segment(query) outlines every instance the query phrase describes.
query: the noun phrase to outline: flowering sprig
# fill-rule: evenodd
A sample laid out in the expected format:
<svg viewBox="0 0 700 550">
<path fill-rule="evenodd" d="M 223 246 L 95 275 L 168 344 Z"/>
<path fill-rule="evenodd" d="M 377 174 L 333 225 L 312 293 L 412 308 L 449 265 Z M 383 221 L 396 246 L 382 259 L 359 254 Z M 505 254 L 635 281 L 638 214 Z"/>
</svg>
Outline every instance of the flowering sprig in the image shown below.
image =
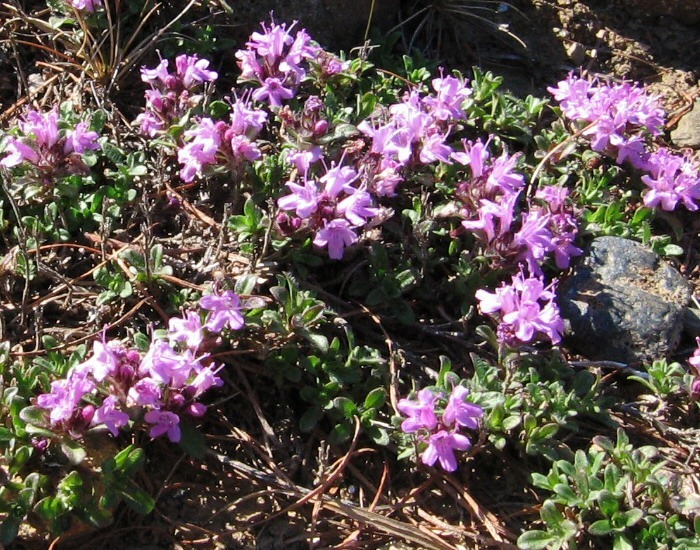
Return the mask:
<svg viewBox="0 0 700 550">
<path fill-rule="evenodd" d="M 171 318 L 165 339 L 154 339 L 145 355 L 116 341 L 107 341 L 105 336 L 93 343 L 92 355 L 69 371 L 68 376 L 51 384 L 51 392 L 36 397 L 36 406 L 49 411 L 48 420 L 53 429 L 64 431 L 78 439 L 87 428 L 103 425 L 113 436 L 142 419 L 150 426 L 149 435 L 154 438 L 165 435 L 173 442 L 178 442 L 181 436 L 180 421 L 183 415 L 201 417 L 206 411 L 206 406 L 197 401 L 208 389 L 223 384 L 216 372 L 221 368 L 198 350 L 206 340 L 225 329 L 238 330 L 244 326 L 239 297 L 231 291 L 202 296 L 199 305 L 200 311 L 209 311 L 202 323 L 202 312 L 187 310 L 182 318 Z"/>
<path fill-rule="evenodd" d="M 534 197 L 543 201 L 542 205 L 532 202 L 528 211 L 518 217 L 516 209 L 525 183 L 522 175 L 514 171 L 518 157 L 504 152 L 498 157 L 492 158 L 487 144 L 478 140 L 474 142 L 463 141 L 463 151 L 453 151 L 452 156 L 455 162 L 469 169 L 469 177 L 457 185 L 455 194 L 462 206 L 462 228 L 474 233 L 484 243 L 486 256 L 500 263 L 510 264 L 525 263 L 531 273 L 540 274 L 542 264 L 550 255 L 554 257 L 557 267 L 563 269 L 568 268 L 572 256 L 580 255 L 582 251 L 573 245 L 578 233 L 577 223 L 567 203 L 568 189 L 560 187 L 550 187 L 539 190 Z"/>
<path fill-rule="evenodd" d="M 422 450 L 421 461 L 430 467 L 438 462 L 443 469 L 449 472 L 455 471 L 458 466 L 455 451 L 467 451 L 471 446 L 471 440 L 459 431 L 464 428 L 474 430 L 478 429 L 480 419 L 484 413 L 480 406 L 467 401 L 469 389 L 456 384 L 449 395 L 442 391 L 425 388 L 417 392 L 416 399 L 400 399 L 396 407 L 406 418 L 400 426 L 404 433 L 413 434 Z"/>
<path fill-rule="evenodd" d="M 700 204 L 700 168 L 697 163 L 692 160 L 689 154 L 683 156 L 672 153 L 668 148 L 661 148 L 647 156 L 645 167 L 649 173 L 642 176 L 641 180 L 648 188 L 642 194 L 645 205 L 652 207 L 661 206 L 662 210 L 673 211 L 680 202 L 690 211 L 697 211 Z"/>
<path fill-rule="evenodd" d="M 20 136 L 7 134 L 3 142 L 3 151 L 5 155 L 0 161 L 0 165 L 6 168 L 25 167 L 30 168 L 34 179 L 45 185 L 53 183 L 56 178 L 73 174 L 84 174 L 89 171 L 84 159 L 85 152 L 99 149 L 98 133 L 91 130 L 86 122 L 71 124 L 59 118 L 58 109 L 47 112 L 28 110 L 19 124 Z"/>
<path fill-rule="evenodd" d="M 202 84 L 216 81 L 218 77 L 217 72 L 208 69 L 210 62 L 195 55 L 191 56 L 183 54 L 175 59 L 175 73 L 168 71 L 169 61 L 165 58 L 154 68 L 150 69 L 146 67 L 141 68 L 141 80 L 150 85 L 150 89 L 145 92 L 146 102 L 145 112 L 139 115 L 135 122 L 139 124 L 141 132 L 146 135 L 153 137 L 166 130 L 193 108 L 200 104 L 202 98 L 198 91 Z"/>
<path fill-rule="evenodd" d="M 294 97 L 298 86 L 307 74 L 308 61 L 316 57 L 321 48 L 312 43 L 309 35 L 303 29 L 292 35 L 291 31 L 296 24 L 296 20 L 288 29 L 285 24 L 278 25 L 273 22 L 269 28 L 263 23 L 261 24 L 263 32 L 253 32 L 245 50 L 239 50 L 235 55 L 242 73 L 242 79 L 256 83 L 260 86 L 253 91 L 252 98 L 257 101 L 265 102 L 273 107 L 279 107 L 286 101 Z"/>
<path fill-rule="evenodd" d="M 330 259 L 342 259 L 345 249 L 358 241 L 357 230 L 366 225 L 368 221 L 379 213 L 379 209 L 372 206 L 372 197 L 363 186 L 354 186 L 359 177 L 357 171 L 350 167 L 340 165 L 331 167 L 318 181 L 305 176 L 302 184 L 291 181 L 286 184 L 291 193 L 278 199 L 278 206 L 287 212 L 281 214 L 277 220 L 281 230 L 290 233 L 304 227 L 314 232 L 314 244 L 319 247 L 327 247 Z"/>
<path fill-rule="evenodd" d="M 591 149 L 613 158 L 618 165 L 628 161 L 633 167 L 647 173 L 640 178 L 647 188 L 641 194 L 645 205 L 653 208 L 659 206 L 664 210 L 671 211 L 681 204 L 691 211 L 698 210 L 700 199 L 700 167 L 687 155 L 678 155 L 663 147 L 653 150 L 649 137 L 661 135 L 665 114 L 656 97 L 648 94 L 644 89 L 627 83 L 612 85 L 602 84 L 570 74 L 565 80 L 548 89 L 559 103 L 564 116 L 581 125 L 582 135 L 590 140 Z"/>
<path fill-rule="evenodd" d="M 371 141 L 369 153 L 360 163 L 363 167 L 363 177 L 367 180 L 368 190 L 379 196 L 395 196 L 397 185 L 404 179 L 400 172 L 406 167 L 430 164 L 438 162 L 451 163 L 453 149 L 446 141 L 458 122 L 468 118 L 462 106 L 471 94 L 467 81 L 451 76 L 442 76 L 431 81 L 434 93 L 425 95 L 415 90 L 406 93 L 401 101 L 388 107 L 388 116 L 381 116 L 374 120 L 365 120 L 358 125 L 358 129 Z"/>
<path fill-rule="evenodd" d="M 498 338 L 500 342 L 512 346 L 524 343 L 529 343 L 536 339 L 545 337 L 555 344 L 560 342 L 565 327 L 555 300 L 554 283 L 545 286 L 541 278 L 531 277 L 525 278 L 524 273 L 521 271 L 513 277 L 510 285 L 503 284 L 493 293 L 480 289 L 475 293 L 481 312 L 498 320 Z"/>
<path fill-rule="evenodd" d="M 191 182 L 209 166 L 226 166 L 229 171 L 234 171 L 244 164 L 259 159 L 262 155 L 256 139 L 264 127 L 268 113 L 252 107 L 249 97 L 236 98 L 231 105 L 231 112 L 229 122 L 215 121 L 210 118 L 201 118 L 188 130 L 184 132 L 184 142 L 178 149 L 178 160 L 181 164 L 180 177 L 186 182 Z"/>
<path fill-rule="evenodd" d="M 610 85 L 578 77 L 572 73 L 564 80 L 559 82 L 556 88 L 550 86 L 548 89 L 559 103 L 563 113 L 566 117 L 583 125 L 583 135 L 590 139 L 591 148 L 595 151 L 607 154 L 621 163 L 627 158 L 634 167 L 642 167 L 644 163 L 644 131 L 656 137 L 663 131 L 664 113 L 655 96 L 650 95 L 642 88 L 626 83 Z"/>
</svg>

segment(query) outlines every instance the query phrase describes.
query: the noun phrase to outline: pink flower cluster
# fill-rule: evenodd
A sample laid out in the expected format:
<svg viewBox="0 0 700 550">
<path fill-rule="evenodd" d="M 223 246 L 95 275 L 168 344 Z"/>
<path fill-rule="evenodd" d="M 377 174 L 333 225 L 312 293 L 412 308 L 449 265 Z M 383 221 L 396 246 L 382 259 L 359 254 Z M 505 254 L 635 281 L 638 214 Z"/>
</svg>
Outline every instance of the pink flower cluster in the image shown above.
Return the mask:
<svg viewBox="0 0 700 550">
<path fill-rule="evenodd" d="M 668 148 L 661 148 L 647 156 L 645 169 L 649 172 L 640 179 L 648 188 L 643 194 L 644 204 L 652 208 L 660 205 L 663 210 L 670 211 L 674 210 L 680 201 L 689 211 L 697 211 L 700 203 L 700 167 L 691 159 L 689 154 L 684 156 L 672 153 Z"/>
<path fill-rule="evenodd" d="M 26 164 L 34 167 L 43 183 L 51 183 L 53 178 L 68 174 L 83 173 L 88 169 L 81 157 L 87 151 L 99 149 L 98 134 L 90 130 L 86 122 L 81 122 L 68 129 L 62 129 L 57 110 L 53 109 L 46 114 L 30 109 L 19 124 L 22 137 L 6 136 L 4 143 L 4 152 L 8 153 L 0 161 L 0 166 L 11 168 Z"/>
<path fill-rule="evenodd" d="M 507 263 L 524 262 L 531 273 L 541 274 L 540 266 L 550 254 L 554 256 L 557 267 L 564 269 L 569 266 L 571 257 L 582 253 L 573 243 L 578 231 L 576 221 L 566 203 L 568 189 L 559 187 L 550 187 L 539 190 L 535 196 L 545 204 L 531 204 L 529 210 L 517 219 L 516 209 L 524 184 L 523 176 L 513 171 L 517 160 L 517 156 L 508 156 L 505 152 L 499 157 L 492 160 L 486 144 L 480 141 L 472 142 L 463 141 L 464 151 L 454 151 L 451 156 L 457 163 L 469 167 L 471 177 L 457 186 L 456 195 L 463 205 L 462 215 L 466 218 L 462 223 L 463 228 L 473 232 L 484 242 L 486 255 Z"/>
<path fill-rule="evenodd" d="M 96 12 L 96 9 L 103 6 L 102 0 L 68 0 L 68 4 L 69 4 L 76 9 L 90 13 Z"/>
<path fill-rule="evenodd" d="M 434 94 L 422 95 L 417 89 L 406 93 L 402 102 L 390 106 L 386 115 L 372 122 L 366 120 L 358 125 L 358 129 L 371 140 L 370 152 L 362 162 L 369 189 L 378 196 L 394 196 L 397 185 L 402 181 L 401 170 L 408 166 L 440 162 L 451 163 L 453 148 L 446 142 L 455 123 L 466 118 L 462 105 L 471 94 L 466 82 L 450 76 L 433 79 L 432 84 Z"/>
<path fill-rule="evenodd" d="M 317 181 L 304 175 L 302 184 L 291 181 L 286 184 L 292 193 L 278 199 L 278 205 L 282 210 L 294 211 L 294 215 L 283 213 L 276 219 L 280 228 L 283 232 L 293 232 L 303 227 L 314 232 L 314 244 L 319 247 L 327 247 L 330 259 L 341 259 L 346 248 L 358 240 L 357 230 L 367 224 L 368 220 L 376 215 L 380 211 L 372 206 L 372 197 L 362 185 L 354 186 L 359 176 L 358 172 L 352 168 L 339 165 L 331 168 Z"/>
<path fill-rule="evenodd" d="M 167 129 L 190 110 L 201 102 L 201 96 L 195 93 L 204 82 L 213 82 L 219 77 L 216 72 L 208 69 L 209 61 L 205 59 L 200 59 L 196 55 L 190 56 L 183 54 L 175 59 L 175 74 L 168 71 L 169 61 L 165 58 L 153 69 L 141 67 L 141 80 L 152 87 L 145 92 L 146 102 L 146 111 L 137 117 L 136 122 L 139 123 L 141 132 L 150 137 L 154 137 L 160 132 Z"/>
<path fill-rule="evenodd" d="M 297 113 L 285 105 L 277 112 L 283 127 L 284 132 L 291 146 L 287 149 L 286 160 L 294 166 L 303 175 L 307 174 L 313 164 L 324 158 L 323 150 L 319 142 L 329 132 L 329 121 L 323 117 L 324 102 L 318 96 L 312 95 L 307 98 L 301 111 Z"/>
<path fill-rule="evenodd" d="M 510 285 L 504 284 L 493 293 L 480 289 L 475 293 L 481 312 L 499 320 L 498 331 L 498 341 L 511 345 L 530 342 L 545 335 L 554 345 L 560 342 L 565 327 L 557 305 L 554 303 L 555 295 L 553 283 L 545 287 L 541 278 L 530 277 L 526 279 L 522 271 L 513 277 Z"/>
<path fill-rule="evenodd" d="M 273 23 L 269 28 L 262 22 L 263 33 L 254 32 L 247 43 L 247 49 L 236 52 L 236 57 L 244 79 L 256 82 L 260 85 L 252 94 L 253 100 L 265 102 L 274 107 L 280 107 L 284 101 L 293 98 L 299 85 L 307 73 L 306 63 L 317 56 L 321 50 L 318 46 L 312 44 L 310 36 L 303 29 L 292 35 L 291 30 L 296 25 L 295 21 L 288 30 L 285 24 L 279 25 Z"/>
<path fill-rule="evenodd" d="M 186 182 L 190 182 L 208 166 L 223 164 L 232 170 L 243 163 L 257 160 L 262 154 L 255 140 L 266 124 L 267 112 L 252 108 L 249 100 L 240 97 L 233 103 L 229 122 L 215 121 L 209 118 L 200 118 L 193 127 L 184 132 L 184 143 L 178 150 L 178 160 L 182 165 L 179 176 Z"/>
<path fill-rule="evenodd" d="M 463 428 L 477 430 L 479 425 L 479 420 L 483 415 L 483 408 L 466 400 L 469 393 L 468 388 L 458 385 L 453 388 L 448 398 L 445 393 L 426 388 L 417 392 L 416 399 L 401 399 L 397 405 L 398 410 L 407 417 L 401 425 L 402 431 L 409 434 L 416 434 L 419 444 L 424 447 L 420 460 L 429 467 L 438 462 L 443 469 L 449 472 L 455 471 L 458 467 L 455 451 L 466 451 L 472 446 L 468 437 L 459 431 Z"/>
<path fill-rule="evenodd" d="M 612 156 L 619 165 L 627 161 L 634 167 L 648 173 L 640 178 L 647 187 L 642 196 L 645 205 L 671 211 L 681 202 L 688 210 L 697 211 L 700 200 L 700 167 L 691 160 L 689 155 L 677 155 L 663 147 L 649 154 L 645 132 L 655 137 L 662 133 L 664 121 L 664 112 L 659 106 L 656 98 L 647 94 L 645 90 L 627 83 L 614 85 L 599 85 L 594 81 L 570 75 L 556 86 L 548 89 L 559 103 L 565 116 L 572 120 L 581 122 L 583 135 L 590 139 L 592 150 Z"/>
<path fill-rule="evenodd" d="M 165 434 L 173 442 L 178 442 L 181 436 L 180 419 L 183 414 L 198 417 L 206 413 L 206 406 L 196 401 L 207 389 L 223 384 L 217 373 L 219 367 L 209 360 L 206 354 L 198 354 L 199 349 L 207 336 L 220 333 L 225 327 L 236 331 L 244 326 L 239 297 L 231 291 L 202 296 L 199 307 L 210 312 L 204 325 L 199 312 L 189 311 L 181 318 L 171 318 L 167 338 L 154 340 L 145 355 L 114 341 L 99 340 L 94 342 L 92 356 L 73 368 L 66 378 L 51 382 L 51 392 L 36 397 L 36 404 L 49 412 L 49 419 L 51 426 L 65 431 L 77 439 L 87 428 L 104 425 L 116 438 L 121 428 L 127 428 L 141 417 L 150 427 L 149 435 L 154 438 Z M 101 401 L 97 407 L 92 404 Z"/>
<path fill-rule="evenodd" d="M 664 111 L 660 108 L 656 97 L 648 95 L 645 90 L 627 83 L 611 85 L 599 84 L 594 80 L 584 79 L 571 74 L 566 79 L 558 83 L 557 87 L 548 88 L 560 105 L 565 117 L 575 121 L 581 121 L 584 126 L 583 135 L 590 138 L 592 150 L 610 155 L 620 164 L 627 160 L 635 167 L 642 167 L 644 163 L 644 129 L 653 135 L 658 135 L 662 132 L 664 121 Z"/>
</svg>

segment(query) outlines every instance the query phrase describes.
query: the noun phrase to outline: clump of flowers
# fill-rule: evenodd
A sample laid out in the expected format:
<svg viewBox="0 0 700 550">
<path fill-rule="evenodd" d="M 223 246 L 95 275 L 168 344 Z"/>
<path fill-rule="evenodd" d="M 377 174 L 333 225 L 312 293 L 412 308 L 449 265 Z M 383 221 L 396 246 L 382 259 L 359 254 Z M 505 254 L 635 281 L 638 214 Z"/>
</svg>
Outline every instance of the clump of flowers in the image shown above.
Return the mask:
<svg viewBox="0 0 700 550">
<path fill-rule="evenodd" d="M 45 113 L 35 110 L 28 110 L 19 124 L 19 135 L 6 135 L 2 149 L 5 155 L 0 161 L 0 165 L 6 168 L 25 167 L 31 169 L 31 178 L 45 185 L 53 183 L 56 178 L 73 174 L 85 174 L 88 170 L 84 157 L 86 152 L 99 149 L 98 133 L 89 129 L 88 123 L 84 122 L 73 124 L 60 120 L 57 108 Z"/>
<path fill-rule="evenodd" d="M 259 159 L 262 155 L 256 140 L 267 120 L 267 113 L 252 107 L 249 98 L 237 98 L 233 103 L 229 122 L 214 120 L 210 118 L 200 118 L 192 128 L 184 132 L 184 144 L 178 148 L 178 160 L 182 165 L 179 176 L 186 182 L 190 182 L 208 166 L 225 166 L 229 172 L 233 172 L 245 163 Z"/>
<path fill-rule="evenodd" d="M 54 429 L 65 431 L 75 438 L 91 427 L 104 426 L 115 438 L 120 430 L 142 421 L 149 427 L 149 435 L 154 438 L 166 435 L 170 441 L 177 442 L 181 439 L 180 422 L 183 415 L 201 417 L 206 411 L 206 406 L 198 401 L 202 394 L 212 387 L 223 384 L 217 373 L 221 367 L 212 362 L 207 354 L 198 352 L 204 341 L 226 329 L 239 330 L 244 326 L 239 297 L 232 290 L 203 296 L 199 302 L 200 309 L 210 312 L 203 324 L 201 313 L 187 310 L 182 318 L 171 318 L 166 338 L 154 340 L 145 355 L 116 341 L 107 341 L 105 337 L 94 342 L 91 356 L 71 369 L 67 377 L 53 382 L 49 393 L 39 395 L 36 399 L 37 406 L 48 411 L 49 424 Z"/>
<path fill-rule="evenodd" d="M 564 329 L 564 324 L 555 301 L 554 283 L 546 286 L 541 278 L 531 277 L 526 279 L 522 271 L 512 277 L 511 285 L 502 284 L 494 293 L 481 289 L 475 293 L 481 312 L 496 319 L 499 323 L 497 333 L 499 341 L 510 346 L 531 342 L 545 337 L 553 344 L 560 343 Z"/>
<path fill-rule="evenodd" d="M 581 124 L 582 134 L 590 139 L 592 150 L 614 157 L 619 164 L 627 160 L 637 168 L 644 166 L 644 131 L 654 136 L 661 134 L 664 122 L 664 112 L 655 96 L 648 95 L 644 89 L 628 83 L 609 85 L 570 74 L 555 87 L 547 88 L 559 103 L 563 113 L 566 117 Z"/>
<path fill-rule="evenodd" d="M 269 28 L 262 22 L 263 33 L 253 32 L 245 50 L 240 50 L 235 54 L 242 72 L 241 77 L 245 80 L 258 83 L 259 87 L 254 90 L 252 98 L 257 101 L 265 102 L 271 106 L 278 107 L 295 96 L 298 87 L 307 74 L 307 65 L 309 60 L 313 60 L 322 49 L 312 43 L 310 37 L 303 28 L 293 36 L 291 32 L 296 23 L 295 21 L 288 29 L 285 24 L 280 25 L 273 23 Z"/>
<path fill-rule="evenodd" d="M 478 405 L 466 401 L 470 390 L 460 385 L 455 385 L 449 395 L 442 391 L 425 388 L 418 392 L 415 399 L 400 399 L 396 407 L 406 418 L 400 426 L 404 433 L 413 434 L 421 448 L 421 462 L 432 467 L 437 461 L 445 471 L 452 472 L 457 470 L 458 464 L 455 452 L 468 450 L 472 445 L 469 437 L 460 432 L 464 428 L 474 430 L 478 429 L 480 419 L 483 415 L 483 409 Z"/>
<path fill-rule="evenodd" d="M 649 188 L 642 193 L 645 205 L 652 207 L 661 206 L 662 210 L 673 211 L 680 202 L 690 211 L 698 210 L 700 199 L 700 169 L 696 163 L 691 160 L 689 153 L 683 156 L 675 154 L 666 148 L 661 148 L 647 156 L 646 169 L 649 173 L 641 177 L 642 182 Z"/>
<path fill-rule="evenodd" d="M 201 103 L 202 97 L 198 92 L 203 83 L 216 81 L 218 74 L 214 71 L 208 69 L 210 62 L 195 55 L 191 56 L 184 54 L 175 58 L 175 73 L 168 71 L 169 61 L 164 58 L 153 70 L 146 67 L 141 68 L 141 80 L 150 85 L 150 89 L 145 92 L 146 102 L 146 111 L 139 115 L 136 120 L 140 127 L 141 132 L 151 137 L 155 136 L 160 132 L 169 128 L 173 123 L 181 118 L 191 109 Z"/>
<path fill-rule="evenodd" d="M 628 162 L 635 168 L 647 173 L 640 178 L 647 187 L 642 194 L 644 204 L 652 208 L 659 206 L 664 210 L 672 211 L 681 203 L 690 211 L 697 211 L 700 198 L 700 168 L 688 155 L 678 155 L 663 147 L 650 152 L 649 136 L 658 136 L 662 133 L 665 114 L 656 97 L 647 94 L 644 89 L 627 83 L 612 85 L 600 84 L 593 80 L 580 78 L 571 74 L 564 80 L 548 89 L 559 103 L 563 113 L 566 117 L 581 125 L 580 130 L 583 136 L 589 138 L 592 150 L 611 156 L 619 165 Z"/>
<path fill-rule="evenodd" d="M 407 167 L 438 162 L 451 163 L 452 148 L 446 141 L 458 122 L 467 118 L 462 106 L 471 94 L 467 81 L 450 76 L 436 78 L 432 82 L 433 94 L 423 95 L 417 89 L 406 93 L 401 102 L 389 106 L 388 114 L 371 121 L 367 119 L 358 125 L 358 129 L 371 141 L 369 153 L 359 164 L 363 166 L 363 176 L 372 192 L 379 196 L 395 196 L 397 185 L 404 179 L 400 172 Z"/>
<path fill-rule="evenodd" d="M 457 163 L 469 168 L 470 177 L 458 184 L 455 195 L 461 203 L 462 228 L 474 233 L 485 245 L 484 254 L 497 262 L 513 265 L 524 261 L 531 273 L 540 274 L 542 264 L 549 255 L 553 255 L 558 268 L 564 269 L 569 266 L 571 257 L 582 253 L 573 243 L 579 230 L 567 202 L 568 190 L 562 187 L 551 187 L 540 189 L 534 197 L 543 201 L 543 205 L 531 204 L 529 210 L 518 217 L 516 210 L 524 185 L 524 176 L 514 171 L 518 157 L 504 152 L 497 158 L 492 158 L 486 143 L 463 141 L 463 151 L 454 151 L 451 156 Z"/>
<path fill-rule="evenodd" d="M 345 249 L 358 241 L 358 230 L 367 224 L 369 220 L 378 214 L 379 210 L 372 206 L 372 197 L 362 185 L 358 186 L 353 185 L 358 179 L 359 173 L 351 167 L 339 165 L 331 167 L 318 181 L 305 175 L 302 184 L 291 181 L 286 184 L 291 193 L 278 199 L 278 204 L 281 209 L 287 211 L 278 216 L 277 222 L 282 231 L 291 232 L 304 228 L 315 233 L 313 242 L 317 247 L 327 248 L 330 259 L 342 259 Z"/>
</svg>

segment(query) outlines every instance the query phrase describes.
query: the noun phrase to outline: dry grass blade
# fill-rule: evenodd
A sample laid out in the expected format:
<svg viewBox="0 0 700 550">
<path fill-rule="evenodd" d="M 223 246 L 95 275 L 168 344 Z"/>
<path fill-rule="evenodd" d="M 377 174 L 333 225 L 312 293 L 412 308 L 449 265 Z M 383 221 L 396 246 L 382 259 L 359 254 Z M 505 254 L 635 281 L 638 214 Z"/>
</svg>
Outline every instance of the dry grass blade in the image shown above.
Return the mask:
<svg viewBox="0 0 700 550">
<path fill-rule="evenodd" d="M 454 550 L 454 545 L 448 543 L 436 535 L 421 530 L 408 524 L 356 506 L 339 500 L 324 494 L 317 495 L 320 503 L 323 508 L 346 517 L 368 527 L 382 532 L 393 537 L 400 538 L 423 547 L 438 550 Z M 273 474 L 260 471 L 245 464 L 213 451 L 208 452 L 221 463 L 249 479 L 258 481 L 274 488 L 276 493 L 302 499 L 305 503 L 313 498 L 315 491 L 297 486 L 286 481 L 281 481 Z"/>
</svg>

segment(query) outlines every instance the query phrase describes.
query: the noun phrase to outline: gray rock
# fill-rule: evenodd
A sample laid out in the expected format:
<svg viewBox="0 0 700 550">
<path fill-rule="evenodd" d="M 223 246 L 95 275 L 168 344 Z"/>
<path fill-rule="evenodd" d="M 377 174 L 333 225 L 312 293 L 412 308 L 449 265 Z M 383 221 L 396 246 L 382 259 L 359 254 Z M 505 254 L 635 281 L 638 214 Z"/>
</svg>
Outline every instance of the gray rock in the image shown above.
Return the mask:
<svg viewBox="0 0 700 550">
<path fill-rule="evenodd" d="M 671 131 L 670 136 L 673 143 L 679 147 L 687 147 L 696 149 L 700 148 L 700 100 L 696 100 L 692 109 L 684 115 L 683 115 L 675 129 Z"/>
<path fill-rule="evenodd" d="M 676 269 L 666 263 L 655 253 L 639 243 L 618 237 L 599 237 L 594 240 L 569 279 L 561 284 L 558 301 L 562 316 L 571 325 L 567 341 L 573 350 L 593 360 L 608 360 L 625 362 L 648 361 L 667 356 L 678 344 L 683 327 L 683 317 L 692 293 L 691 286 Z"/>
</svg>

